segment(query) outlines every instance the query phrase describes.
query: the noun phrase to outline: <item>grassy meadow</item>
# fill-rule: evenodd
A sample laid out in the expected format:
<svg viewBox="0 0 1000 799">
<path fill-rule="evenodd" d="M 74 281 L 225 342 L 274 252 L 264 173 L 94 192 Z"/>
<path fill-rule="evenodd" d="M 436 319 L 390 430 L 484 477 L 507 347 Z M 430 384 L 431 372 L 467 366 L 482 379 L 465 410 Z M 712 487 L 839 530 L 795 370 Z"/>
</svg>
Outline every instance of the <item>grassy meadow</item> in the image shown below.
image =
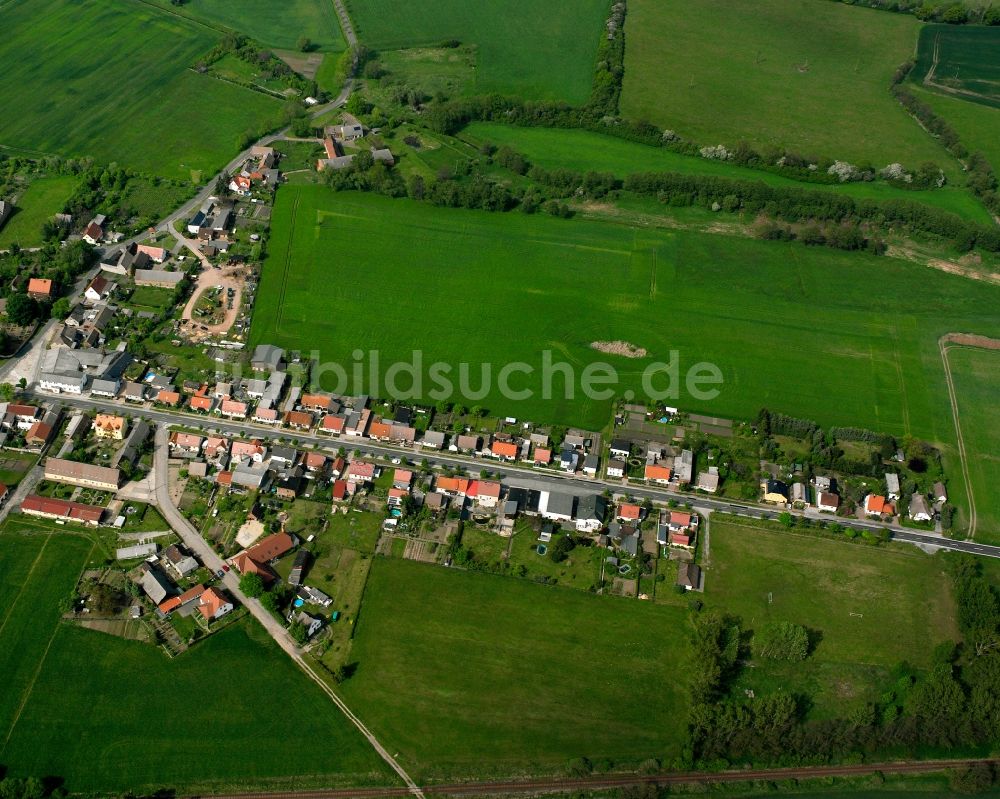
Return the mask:
<svg viewBox="0 0 1000 799">
<path fill-rule="evenodd" d="M 949 122 L 970 152 L 983 152 L 995 170 L 1000 170 L 1000 107 L 992 107 L 936 92 L 914 84 L 910 90 L 930 106 L 935 112 Z"/>
<path fill-rule="evenodd" d="M 651 757 L 676 758 L 684 739 L 685 715 L 681 672 L 687 647 L 685 610 L 543 586 L 523 580 L 453 570 L 394 559 L 377 559 L 372 568 L 351 655 L 358 671 L 342 686 L 348 702 L 359 707 L 368 725 L 419 779 L 560 771 L 575 757 L 607 758 L 627 765 Z"/>
<path fill-rule="evenodd" d="M 347 5 L 359 39 L 375 50 L 388 50 L 435 45 L 452 38 L 477 48 L 474 92 L 516 95 L 528 99 L 562 100 L 582 104 L 589 96 L 598 45 L 609 6 L 606 0 L 579 0 L 571 4 L 553 0 L 513 0 L 503 3 L 471 3 L 466 0 L 417 0 L 404 4 L 389 0 L 348 0 Z"/>
<path fill-rule="evenodd" d="M 301 37 L 308 38 L 314 49 L 326 52 L 342 51 L 346 47 L 332 0 L 284 0 L 280 4 L 266 0 L 190 0 L 178 8 L 169 4 L 168 0 L 152 0 L 157 4 L 210 25 L 220 27 L 248 35 L 264 46 L 281 49 L 295 50 Z"/>
<path fill-rule="evenodd" d="M 298 186 L 279 192 L 251 335 L 252 342 L 302 348 L 304 330 L 323 360 L 337 361 L 351 373 L 353 349 L 379 349 L 382 368 L 421 349 L 425 370 L 438 359 L 454 366 L 450 377 L 457 387 L 459 362 L 476 364 L 467 387 L 481 389 L 479 363 L 492 364 L 494 379 L 503 364 L 520 361 L 535 367 L 531 375 L 514 374 L 510 387 L 535 391 L 529 399 L 505 399 L 493 380 L 485 397 L 463 401 L 536 421 L 604 427 L 611 407 L 608 399 L 566 398 L 561 377 L 554 378 L 552 399 L 543 398 L 541 350 L 579 370 L 596 360 L 611 362 L 620 378 L 617 394 L 643 391 L 641 372 L 678 351 L 681 375 L 702 360 L 718 365 L 724 378 L 718 397 L 701 401 L 684 389 L 673 405 L 723 416 L 750 418 L 763 406 L 833 425 L 850 425 L 947 442 L 954 436 L 936 339 L 944 332 L 966 330 L 994 336 L 1000 331 L 1000 288 L 888 258 L 679 230 L 639 229 L 610 222 L 442 209 L 411 201 L 331 191 L 322 186 Z M 623 339 L 649 351 L 645 359 L 597 356 L 590 343 Z M 436 384 L 427 379 L 420 393 L 426 396 Z M 377 396 L 385 386 L 368 387 Z"/>
<path fill-rule="evenodd" d="M 532 162 L 550 169 L 562 168 L 583 171 L 611 172 L 619 177 L 642 172 L 668 172 L 760 181 L 769 185 L 835 192 L 858 199 L 887 200 L 898 199 L 923 203 L 981 223 L 991 223 L 990 214 L 969 191 L 957 186 L 925 191 L 912 191 L 894 187 L 882 181 L 830 185 L 802 182 L 783 176 L 719 161 L 684 155 L 672 151 L 585 130 L 532 127 L 516 127 L 494 123 L 475 122 L 465 128 L 458 137 L 474 145 L 490 142 L 498 146 L 508 146 L 523 154 Z"/>
<path fill-rule="evenodd" d="M 636 0 L 630 3 L 626 23 L 626 61 L 622 107 L 625 117 L 649 120 L 703 145 L 748 143 L 781 146 L 809 155 L 832 157 L 858 163 L 872 161 L 877 168 L 898 160 L 913 169 L 931 159 L 953 175 L 958 174 L 957 164 L 896 103 L 887 89 L 895 67 L 912 57 L 921 23 L 911 16 L 814 0 L 762 0 L 752 3 L 733 3 L 722 0 Z"/>
<path fill-rule="evenodd" d="M 0 655 L 0 759 L 10 776 L 49 775 L 64 777 L 68 790 L 105 795 L 168 788 L 181 790 L 378 783 L 392 783 L 380 759 L 320 690 L 306 679 L 258 626 L 248 620 L 237 623 L 171 661 L 160 648 L 82 629 L 60 620 L 60 602 L 70 595 L 80 571 L 96 553 L 88 537 L 19 520 L 7 522 L 0 537 Z M 321 749 L 302 745 L 303 741 L 322 741 Z"/>
<path fill-rule="evenodd" d="M 1000 389 L 1000 352 L 956 347 L 949 350 L 949 362 L 958 402 L 961 426 L 966 446 L 970 451 L 969 469 L 977 515 L 977 527 L 976 540 L 986 543 L 1000 544 L 1000 496 L 996 488 L 1000 481 L 1000 405 L 996 402 Z M 950 487 L 951 501 L 964 503 L 965 499 L 957 487 Z"/>
<path fill-rule="evenodd" d="M 0 92 L 6 103 L 0 122 L 0 144 L 36 153 L 84 156 L 167 177 L 198 180 L 225 164 L 236 150 L 243 134 L 272 126 L 279 118 L 280 104 L 277 99 L 191 71 L 192 64 L 212 47 L 220 34 L 152 6 L 118 0 L 71 2 L 67 0 L 11 0 L 1 10 L 6 42 L 0 58 Z"/>
<path fill-rule="evenodd" d="M 741 618 L 744 629 L 758 629 L 767 622 L 788 621 L 809 628 L 817 640 L 809 658 L 801 664 L 756 660 L 739 678 L 736 690 L 801 692 L 809 696 L 815 717 L 842 716 L 854 707 L 875 699 L 890 680 L 891 669 L 904 661 L 918 668 L 928 668 L 933 647 L 944 640 L 959 640 L 950 585 L 942 560 L 914 550 L 876 550 L 860 545 L 715 521 L 711 525 L 711 567 L 707 573 L 704 600 L 707 607 L 718 607 Z"/>
<path fill-rule="evenodd" d="M 969 100 L 1000 109 L 1000 28 L 979 26 L 960 26 L 937 24 L 925 26 L 920 33 L 917 59 L 913 74 L 914 80 L 923 81 L 944 93 L 952 93 Z"/>
<path fill-rule="evenodd" d="M 63 210 L 64 203 L 71 197 L 79 180 L 74 176 L 56 175 L 35 179 L 22 191 L 15 205 L 15 211 L 0 230 L 0 249 L 5 249 L 14 243 L 24 247 L 39 246 L 42 242 L 42 227 L 44 223 Z"/>
</svg>

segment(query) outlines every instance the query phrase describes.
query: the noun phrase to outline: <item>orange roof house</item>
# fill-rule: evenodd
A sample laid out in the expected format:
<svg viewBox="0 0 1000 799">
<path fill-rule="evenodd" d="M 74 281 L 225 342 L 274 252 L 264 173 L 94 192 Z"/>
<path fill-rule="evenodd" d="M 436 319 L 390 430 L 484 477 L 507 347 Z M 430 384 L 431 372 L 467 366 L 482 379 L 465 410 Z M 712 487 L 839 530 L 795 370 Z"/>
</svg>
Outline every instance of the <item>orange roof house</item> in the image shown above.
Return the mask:
<svg viewBox="0 0 1000 799">
<path fill-rule="evenodd" d="M 670 468 L 656 464 L 649 464 L 645 466 L 644 475 L 644 479 L 651 482 L 664 483 L 669 483 L 673 472 Z"/>
<path fill-rule="evenodd" d="M 27 293 L 32 298 L 45 300 L 51 298 L 52 294 L 53 284 L 51 279 L 36 278 L 32 278 L 28 280 Z"/>
<path fill-rule="evenodd" d="M 636 521 L 640 519 L 641 515 L 641 507 L 635 504 L 623 503 L 619 508 L 617 518 L 621 520 Z"/>
<path fill-rule="evenodd" d="M 492 443 L 490 449 L 493 457 L 505 459 L 511 461 L 516 460 L 519 450 L 516 444 L 505 442 L 501 442 L 497 441 Z"/>
</svg>

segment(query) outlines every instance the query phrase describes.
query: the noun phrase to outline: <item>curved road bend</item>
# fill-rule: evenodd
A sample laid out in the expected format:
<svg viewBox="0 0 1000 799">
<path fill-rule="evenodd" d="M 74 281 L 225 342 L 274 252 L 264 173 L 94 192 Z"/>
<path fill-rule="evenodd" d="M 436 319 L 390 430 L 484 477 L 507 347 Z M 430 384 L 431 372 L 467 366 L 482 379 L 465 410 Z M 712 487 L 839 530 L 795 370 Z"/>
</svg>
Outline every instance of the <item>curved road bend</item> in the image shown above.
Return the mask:
<svg viewBox="0 0 1000 799">
<path fill-rule="evenodd" d="M 254 617 L 285 652 L 325 693 L 364 736 L 380 756 L 400 777 L 407 787 L 402 791 L 423 799 L 421 790 L 394 758 L 381 744 L 373 734 L 334 691 L 322 680 L 304 659 L 295 643 L 284 626 L 255 599 L 249 598 L 240 590 L 238 576 L 232 571 L 224 571 L 222 559 L 208 544 L 171 501 L 168 485 L 169 453 L 168 441 L 169 435 L 167 427 L 161 424 L 156 427 L 154 460 L 155 490 L 158 505 L 165 518 L 184 543 L 208 568 L 217 573 L 223 570 L 223 576 L 220 582 Z"/>
</svg>

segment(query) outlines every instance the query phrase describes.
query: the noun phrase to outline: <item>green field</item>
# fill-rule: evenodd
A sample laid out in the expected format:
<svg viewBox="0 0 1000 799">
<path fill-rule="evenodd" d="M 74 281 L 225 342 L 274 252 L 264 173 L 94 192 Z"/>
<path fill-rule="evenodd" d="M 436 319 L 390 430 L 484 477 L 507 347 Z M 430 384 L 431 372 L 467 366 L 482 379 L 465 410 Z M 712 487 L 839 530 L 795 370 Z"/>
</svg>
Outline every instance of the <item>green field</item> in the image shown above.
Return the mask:
<svg viewBox="0 0 1000 799">
<path fill-rule="evenodd" d="M 996 401 L 1000 390 L 1000 352 L 958 347 L 949 350 L 949 361 L 958 402 L 963 437 L 971 455 L 968 463 L 977 515 L 977 528 L 976 539 L 985 543 L 1000 543 L 1000 493 L 996 490 L 1000 481 L 1000 404 Z M 952 501 L 964 501 L 964 496 L 950 496 Z M 952 488 L 951 493 L 957 493 L 957 488 Z"/>
<path fill-rule="evenodd" d="M 870 161 L 880 168 L 895 160 L 913 168 L 930 159 L 956 175 L 955 163 L 897 104 L 887 89 L 895 68 L 912 56 L 920 24 L 914 17 L 816 0 L 762 0 L 752 3 L 733 3 L 720 0 L 635 0 L 630 3 L 626 23 L 626 66 L 621 110 L 628 118 L 649 120 L 703 145 L 749 143 L 761 146 L 778 145 L 809 156 L 837 158 L 859 163 Z"/>
<path fill-rule="evenodd" d="M 522 580 L 463 572 L 406 561 L 377 559 L 373 565 L 350 659 L 358 663 L 357 672 L 343 687 L 348 700 L 361 707 L 367 724 L 420 778 L 562 771 L 573 757 L 608 758 L 625 765 L 651 757 L 676 758 L 683 741 L 685 721 L 682 669 L 687 631 L 684 610 L 538 585 Z"/>
<path fill-rule="evenodd" d="M 60 601 L 68 597 L 83 566 L 96 554 L 89 539 L 61 530 L 46 536 L 41 526 L 9 521 L 0 535 L 0 676 L 0 758 L 11 776 L 63 776 L 68 790 L 103 794 L 171 788 L 180 790 L 285 785 L 299 787 L 393 781 L 376 754 L 320 691 L 308 681 L 253 622 L 243 620 L 172 660 L 155 646 L 125 640 L 60 622 Z M 22 529 L 35 530 L 33 536 L 19 535 Z"/>
<path fill-rule="evenodd" d="M 698 402 L 685 389 L 674 404 L 723 416 L 752 417 L 762 406 L 813 419 L 825 425 L 852 425 L 948 443 L 954 437 L 936 339 L 945 332 L 967 330 L 993 336 L 1000 328 L 1000 288 L 885 258 L 678 230 L 638 229 L 608 222 L 442 209 L 410 201 L 330 191 L 321 185 L 282 190 L 275 206 L 270 246 L 254 316 L 251 343 L 270 342 L 290 348 L 302 347 L 303 330 L 324 360 L 336 360 L 351 374 L 353 349 L 379 349 L 382 368 L 421 349 L 424 369 L 439 359 L 451 364 L 455 386 L 460 362 L 475 364 L 468 388 L 481 388 L 479 363 L 493 364 L 494 379 L 504 364 L 519 360 L 535 367 L 530 377 L 514 374 L 510 387 L 535 389 L 532 398 L 505 400 L 493 381 L 484 400 L 462 391 L 466 401 L 525 419 L 603 427 L 611 402 L 576 395 L 566 400 L 561 377 L 553 379 L 552 400 L 543 397 L 541 350 L 580 369 L 596 360 L 612 362 L 620 377 L 619 396 L 626 390 L 642 392 L 641 374 L 654 360 L 667 361 L 678 350 L 681 376 L 698 361 L 717 363 L 725 379 L 718 398 Z M 590 342 L 624 339 L 649 351 L 644 360 L 598 355 Z M 426 381 L 421 394 L 428 395 L 437 384 Z"/>
<path fill-rule="evenodd" d="M 979 26 L 959 26 L 939 24 L 926 26 L 920 31 L 917 60 L 912 74 L 914 79 L 938 91 L 981 104 L 1000 108 L 1000 28 Z"/>
<path fill-rule="evenodd" d="M 914 550 L 874 550 L 865 546 L 714 521 L 711 526 L 711 567 L 706 577 L 705 603 L 741 617 L 744 629 L 755 629 L 770 621 L 790 621 L 814 632 L 818 640 L 809 658 L 801 664 L 758 660 L 740 676 L 736 690 L 803 692 L 814 704 L 812 712 L 817 717 L 843 716 L 856 706 L 874 699 L 887 682 L 891 668 L 904 661 L 918 668 L 928 667 L 935 644 L 959 639 L 948 577 L 942 561 Z"/>
<path fill-rule="evenodd" d="M 582 0 L 569 4 L 555 0 L 513 0 L 503 3 L 475 3 L 464 0 L 417 0 L 404 4 L 389 0 L 348 0 L 347 5 L 358 36 L 363 43 L 379 51 L 433 45 L 452 39 L 478 47 L 474 93 L 498 92 L 530 99 L 563 100 L 573 103 L 583 103 L 589 95 L 598 46 L 609 4 L 606 0 Z"/>
<path fill-rule="evenodd" d="M 77 177 L 57 175 L 33 180 L 21 194 L 15 205 L 15 212 L 0 229 L 0 250 L 9 247 L 13 242 L 23 247 L 39 246 L 42 242 L 42 227 L 44 223 L 63 210 L 64 203 L 71 197 L 78 182 Z"/>
<path fill-rule="evenodd" d="M 783 176 L 719 161 L 683 155 L 669 150 L 584 130 L 516 127 L 493 123 L 476 122 L 466 127 L 458 137 L 473 144 L 491 142 L 498 146 L 508 146 L 523 154 L 533 163 L 549 169 L 565 168 L 580 171 L 610 172 L 620 177 L 643 172 L 669 172 L 760 181 L 773 186 L 837 192 L 858 199 L 888 200 L 895 199 L 919 202 L 949 211 L 980 223 L 991 223 L 991 215 L 967 190 L 954 186 L 928 191 L 911 191 L 894 187 L 882 181 L 849 183 L 832 185 L 802 182 Z"/>
<path fill-rule="evenodd" d="M 996 172 L 1000 167 L 1000 108 L 995 108 L 949 96 L 914 85 L 910 88 L 914 94 L 927 104 L 939 115 L 948 121 L 958 134 L 962 142 L 970 152 L 982 151 Z"/>
<path fill-rule="evenodd" d="M 166 0 L 153 0 L 159 5 L 214 26 L 218 26 L 245 34 L 267 47 L 295 50 L 300 37 L 308 38 L 314 49 L 325 51 L 343 51 L 345 44 L 332 0 L 284 0 L 280 3 L 263 0 L 189 0 L 178 9 Z"/>
<path fill-rule="evenodd" d="M 92 157 L 153 174 L 191 180 L 220 167 L 237 151 L 242 135 L 275 125 L 281 104 L 273 98 L 193 72 L 190 67 L 215 44 L 218 33 L 151 6 L 125 0 L 71 2 L 67 0 L 11 0 L 0 11 L 6 42 L 0 59 L 0 93 L 6 101 L 0 124 L 0 144 L 29 152 Z"/>
</svg>

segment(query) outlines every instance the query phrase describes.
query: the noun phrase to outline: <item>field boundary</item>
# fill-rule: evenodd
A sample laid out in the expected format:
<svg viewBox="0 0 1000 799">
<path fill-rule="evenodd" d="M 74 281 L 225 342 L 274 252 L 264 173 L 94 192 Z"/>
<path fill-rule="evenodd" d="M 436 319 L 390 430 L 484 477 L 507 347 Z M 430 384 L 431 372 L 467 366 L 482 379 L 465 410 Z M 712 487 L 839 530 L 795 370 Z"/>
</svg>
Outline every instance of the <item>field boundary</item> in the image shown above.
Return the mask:
<svg viewBox="0 0 1000 799">
<path fill-rule="evenodd" d="M 293 246 L 295 241 L 295 233 L 297 213 L 301 200 L 301 193 L 296 193 L 290 212 L 289 229 L 278 296 L 277 310 L 274 327 L 276 331 L 280 330 L 285 307 L 285 297 L 292 255 Z"/>
<path fill-rule="evenodd" d="M 977 518 L 974 496 L 968 464 L 968 458 L 961 427 L 959 406 L 948 354 L 950 348 L 957 347 L 990 351 L 1000 351 L 1000 340 L 979 335 L 962 333 L 948 333 L 939 338 L 939 350 L 941 355 L 956 435 L 956 440 L 969 508 L 969 539 L 973 541 L 976 530 Z"/>
</svg>

